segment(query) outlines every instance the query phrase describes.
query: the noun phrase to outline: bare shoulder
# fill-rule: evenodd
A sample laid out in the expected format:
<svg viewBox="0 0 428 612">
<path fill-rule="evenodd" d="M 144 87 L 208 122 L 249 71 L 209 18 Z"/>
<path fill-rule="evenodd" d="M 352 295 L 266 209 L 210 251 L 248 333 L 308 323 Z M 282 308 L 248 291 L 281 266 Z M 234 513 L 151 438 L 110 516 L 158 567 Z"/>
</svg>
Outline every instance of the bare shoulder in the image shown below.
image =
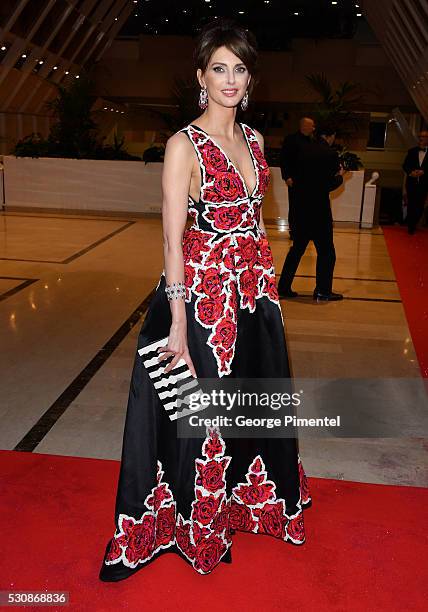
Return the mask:
<svg viewBox="0 0 428 612">
<path fill-rule="evenodd" d="M 187 151 L 192 151 L 192 146 L 187 135 L 183 132 L 175 132 L 167 141 L 166 146 L 166 150 L 171 154 L 178 155 L 182 154 Z"/>
<path fill-rule="evenodd" d="M 166 145 L 164 162 L 169 168 L 172 164 L 177 170 L 181 170 L 191 168 L 194 162 L 194 157 L 193 147 L 187 135 L 183 132 L 177 132 L 168 139 Z"/>
</svg>

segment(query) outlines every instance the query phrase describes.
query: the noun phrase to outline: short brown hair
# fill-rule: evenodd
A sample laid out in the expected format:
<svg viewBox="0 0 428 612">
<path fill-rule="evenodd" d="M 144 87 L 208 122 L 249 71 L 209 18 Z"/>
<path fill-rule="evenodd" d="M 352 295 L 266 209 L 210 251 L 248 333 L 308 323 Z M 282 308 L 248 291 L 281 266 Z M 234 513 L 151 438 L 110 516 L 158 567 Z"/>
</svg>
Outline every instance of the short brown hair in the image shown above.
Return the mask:
<svg viewBox="0 0 428 612">
<path fill-rule="evenodd" d="M 194 53 L 195 66 L 205 72 L 208 66 L 211 57 L 218 48 L 224 46 L 232 52 L 244 63 L 252 78 L 249 85 L 250 94 L 255 84 L 257 73 L 257 69 L 258 51 L 256 39 L 252 33 L 233 20 L 227 19 L 219 19 L 211 22 L 204 27 L 198 36 Z"/>
</svg>

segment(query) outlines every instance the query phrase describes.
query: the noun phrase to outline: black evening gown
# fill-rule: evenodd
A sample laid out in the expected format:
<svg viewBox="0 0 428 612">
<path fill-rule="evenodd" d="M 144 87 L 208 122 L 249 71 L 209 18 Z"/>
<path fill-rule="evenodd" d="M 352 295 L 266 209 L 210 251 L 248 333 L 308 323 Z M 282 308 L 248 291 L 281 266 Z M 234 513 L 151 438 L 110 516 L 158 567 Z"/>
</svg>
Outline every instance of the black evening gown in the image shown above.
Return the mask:
<svg viewBox="0 0 428 612">
<path fill-rule="evenodd" d="M 222 438 L 220 430 L 208 432 L 205 439 L 177 438 L 177 421 L 170 421 L 137 351 L 130 385 L 115 511 L 115 533 L 107 545 L 99 577 L 104 581 L 118 581 L 128 577 L 165 552 L 176 552 L 200 574 L 210 573 L 221 561 L 229 561 L 233 534 L 236 530 L 269 535 L 299 546 L 305 541 L 303 509 L 311 504 L 306 476 L 299 456 L 297 439 Z M 251 194 L 242 176 L 219 145 L 200 127 L 191 124 L 182 130 L 192 142 L 200 164 L 202 182 L 199 203 L 189 197 L 189 212 L 194 222 L 183 235 L 188 346 L 198 378 L 238 377 L 243 378 L 288 378 L 290 374 L 282 315 L 279 303 L 271 251 L 266 236 L 259 227 L 261 205 L 269 180 L 269 170 L 254 131 L 248 125 L 240 124 L 254 165 L 256 184 Z M 163 271 L 138 338 L 137 350 L 169 334 L 171 319 L 170 307 L 165 292 L 165 276 Z"/>
</svg>

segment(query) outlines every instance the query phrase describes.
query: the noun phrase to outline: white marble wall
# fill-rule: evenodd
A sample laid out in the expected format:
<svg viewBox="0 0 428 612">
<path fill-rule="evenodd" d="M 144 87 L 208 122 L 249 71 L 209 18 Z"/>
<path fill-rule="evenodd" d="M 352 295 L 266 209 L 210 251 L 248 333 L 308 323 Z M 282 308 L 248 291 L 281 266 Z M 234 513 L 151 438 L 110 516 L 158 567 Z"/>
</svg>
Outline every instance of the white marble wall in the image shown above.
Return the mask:
<svg viewBox="0 0 428 612">
<path fill-rule="evenodd" d="M 12 207 L 47 208 L 104 212 L 143 213 L 160 212 L 162 199 L 161 188 L 161 174 L 163 165 L 159 163 L 145 163 L 136 161 L 115 161 L 44 158 L 16 158 L 12 156 L 4 156 L 5 174 L 5 193 L 6 205 Z M 346 173 L 344 185 L 331 194 L 333 217 L 337 221 L 359 222 L 364 180 L 364 171 Z M 280 168 L 273 167 L 270 187 L 264 202 L 263 213 L 265 218 L 288 220 L 288 190 L 281 178 Z"/>
</svg>

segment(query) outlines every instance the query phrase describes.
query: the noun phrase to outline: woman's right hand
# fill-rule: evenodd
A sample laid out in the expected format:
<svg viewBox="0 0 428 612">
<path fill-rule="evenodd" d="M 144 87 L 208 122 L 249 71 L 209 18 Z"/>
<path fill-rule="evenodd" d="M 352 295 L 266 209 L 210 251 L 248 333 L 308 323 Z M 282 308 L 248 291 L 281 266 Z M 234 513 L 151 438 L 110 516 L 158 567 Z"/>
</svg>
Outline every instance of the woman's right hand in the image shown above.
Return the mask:
<svg viewBox="0 0 428 612">
<path fill-rule="evenodd" d="M 167 344 L 163 347 L 159 347 L 157 350 L 162 355 L 158 358 L 160 363 L 173 355 L 175 356 L 165 369 L 165 373 L 169 373 L 176 365 L 181 358 L 186 362 L 192 375 L 196 378 L 196 372 L 192 361 L 190 355 L 187 343 L 187 327 L 186 323 L 178 324 L 174 322 L 171 326 Z"/>
</svg>

